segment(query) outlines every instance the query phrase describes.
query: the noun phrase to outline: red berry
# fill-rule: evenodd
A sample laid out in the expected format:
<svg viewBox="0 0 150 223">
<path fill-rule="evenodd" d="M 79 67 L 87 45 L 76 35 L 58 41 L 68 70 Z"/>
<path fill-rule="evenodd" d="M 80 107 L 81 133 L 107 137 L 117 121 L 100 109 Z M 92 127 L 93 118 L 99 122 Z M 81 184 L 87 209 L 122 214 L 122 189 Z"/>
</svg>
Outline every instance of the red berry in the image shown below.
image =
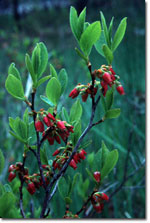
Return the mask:
<svg viewBox="0 0 150 223">
<path fill-rule="evenodd" d="M 17 175 L 13 172 L 10 172 L 8 177 L 8 181 L 11 182 L 16 176 Z"/>
<path fill-rule="evenodd" d="M 109 199 L 109 197 L 104 193 L 102 193 L 101 198 L 104 200 L 108 201 Z"/>
<path fill-rule="evenodd" d="M 66 128 L 63 121 L 58 121 L 57 123 L 57 127 L 62 130 L 66 129 Z"/>
<path fill-rule="evenodd" d="M 118 91 L 120 95 L 124 95 L 125 94 L 124 89 L 122 85 L 120 85 L 115 89 Z"/>
<path fill-rule="evenodd" d="M 53 125 L 52 124 L 48 116 L 44 116 L 43 119 L 44 123 L 49 127 Z"/>
<path fill-rule="evenodd" d="M 48 137 L 48 141 L 50 145 L 53 145 L 54 143 L 54 138 L 52 137 Z"/>
<path fill-rule="evenodd" d="M 114 75 L 111 75 L 111 76 L 112 81 L 116 81 L 114 80 L 116 79 Z"/>
<path fill-rule="evenodd" d="M 47 115 L 51 120 L 55 121 L 56 120 L 52 114 L 48 113 L 48 115 Z"/>
<path fill-rule="evenodd" d="M 15 171 L 15 165 L 10 165 L 8 171 L 9 172 L 13 171 L 14 169 Z"/>
<path fill-rule="evenodd" d="M 69 164 L 73 169 L 76 169 L 77 167 L 76 162 L 74 160 L 73 158 Z"/>
<path fill-rule="evenodd" d="M 73 126 L 67 126 L 68 131 L 74 133 L 73 128 L 75 127 Z"/>
<path fill-rule="evenodd" d="M 108 86 L 106 82 L 102 81 L 101 80 L 101 85 L 103 89 L 103 96 L 105 96 L 108 89 Z"/>
<path fill-rule="evenodd" d="M 101 176 L 101 175 L 99 171 L 95 171 L 97 172 L 93 172 L 95 173 L 93 175 L 95 179 L 99 184 Z"/>
<path fill-rule="evenodd" d="M 116 74 L 114 70 L 111 68 L 108 69 L 111 71 L 112 75 L 115 75 Z"/>
<path fill-rule="evenodd" d="M 83 95 L 82 93 L 82 101 L 85 102 L 86 102 L 88 97 L 88 93 L 84 93 Z"/>
<path fill-rule="evenodd" d="M 102 77 L 104 81 L 108 84 L 111 84 L 112 80 L 110 74 L 107 72 L 105 72 Z"/>
<path fill-rule="evenodd" d="M 80 157 L 78 153 L 76 153 L 73 158 L 76 163 L 80 162 Z"/>
<path fill-rule="evenodd" d="M 35 121 L 35 127 L 37 132 L 43 132 L 44 130 L 44 125 L 41 121 L 37 120 L 39 121 Z"/>
<path fill-rule="evenodd" d="M 79 157 L 84 160 L 86 157 L 85 156 L 87 153 L 82 149 L 79 153 Z"/>
<path fill-rule="evenodd" d="M 58 148 L 53 154 L 53 156 L 55 156 L 59 154 L 60 152 L 60 150 Z"/>
<path fill-rule="evenodd" d="M 62 143 L 61 142 L 61 141 L 58 135 L 55 135 L 54 137 L 58 144 Z"/>
<path fill-rule="evenodd" d="M 32 181 L 31 183 L 29 183 L 27 188 L 28 192 L 32 195 L 34 194 L 36 190 L 35 185 Z"/>
<path fill-rule="evenodd" d="M 45 169 L 47 168 L 47 165 L 42 165 L 42 168 Z"/>
<path fill-rule="evenodd" d="M 72 97 L 72 99 L 78 96 L 79 95 L 79 91 L 75 88 L 70 92 L 69 97 Z"/>
<path fill-rule="evenodd" d="M 101 213 L 104 207 L 104 204 L 97 203 L 96 205 L 93 205 L 93 207 L 97 213 Z"/>
</svg>

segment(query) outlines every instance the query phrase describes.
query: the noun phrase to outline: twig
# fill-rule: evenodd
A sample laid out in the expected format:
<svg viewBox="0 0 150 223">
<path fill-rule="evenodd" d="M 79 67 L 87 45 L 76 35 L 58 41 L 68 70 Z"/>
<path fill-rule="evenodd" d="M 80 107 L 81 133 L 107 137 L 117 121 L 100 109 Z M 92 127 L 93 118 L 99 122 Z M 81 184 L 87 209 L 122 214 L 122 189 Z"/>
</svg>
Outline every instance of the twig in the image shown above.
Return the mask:
<svg viewBox="0 0 150 223">
<path fill-rule="evenodd" d="M 23 209 L 23 192 L 22 192 L 24 181 L 23 177 L 20 173 L 20 180 L 21 184 L 19 188 L 20 196 L 19 205 L 20 203 L 20 211 L 23 218 L 26 218 L 25 213 Z M 24 167 L 26 159 L 26 155 L 24 153 L 23 155 L 23 162 L 22 169 L 24 172 Z"/>
<path fill-rule="evenodd" d="M 82 134 L 78 140 L 78 141 L 72 153 L 69 158 L 64 164 L 60 171 L 56 174 L 54 175 L 52 180 L 49 186 L 47 187 L 46 191 L 45 200 L 44 198 L 43 208 L 41 212 L 40 218 L 43 218 L 44 216 L 44 214 L 49 203 L 53 196 L 53 191 L 50 195 L 50 192 L 55 182 L 57 183 L 59 179 L 65 172 L 68 167 L 70 162 L 73 158 L 76 153 L 78 148 L 79 148 L 81 142 L 86 135 L 93 126 L 92 126 L 95 113 L 96 108 L 100 99 L 100 97 L 99 95 L 95 103 L 95 98 L 92 92 L 92 108 L 91 117 L 89 123 L 87 127 Z M 93 74 L 92 73 L 91 68 L 91 64 L 88 64 L 88 67 L 91 74 L 92 82 L 92 87 L 94 90 L 94 84 L 95 78 Z"/>
</svg>

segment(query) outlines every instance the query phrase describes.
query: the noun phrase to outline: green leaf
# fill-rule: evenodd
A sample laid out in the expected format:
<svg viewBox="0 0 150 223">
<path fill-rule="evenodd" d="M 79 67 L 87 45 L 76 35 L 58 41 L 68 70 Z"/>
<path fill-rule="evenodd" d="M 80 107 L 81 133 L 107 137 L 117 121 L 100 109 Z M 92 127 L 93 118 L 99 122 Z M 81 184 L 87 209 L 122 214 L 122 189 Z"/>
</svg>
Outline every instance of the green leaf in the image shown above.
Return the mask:
<svg viewBox="0 0 150 223">
<path fill-rule="evenodd" d="M 58 76 L 56 71 L 53 65 L 51 63 L 50 65 L 50 72 L 51 76 L 56 78 L 57 80 L 58 78 Z"/>
<path fill-rule="evenodd" d="M 16 120 L 11 117 L 9 117 L 9 126 L 13 129 L 11 130 L 15 131 L 15 126 L 14 128 L 15 121 Z"/>
<path fill-rule="evenodd" d="M 82 54 L 78 48 L 75 48 L 75 50 L 80 57 L 85 60 L 86 63 L 88 63 L 88 57 L 86 57 Z"/>
<path fill-rule="evenodd" d="M 1 149 L 0 150 L 0 175 L 2 173 L 5 163 L 5 161 L 3 153 Z"/>
<path fill-rule="evenodd" d="M 38 43 L 37 44 L 32 53 L 32 64 L 34 72 L 34 75 L 38 76 L 38 72 L 41 61 L 40 54 L 40 47 Z"/>
<path fill-rule="evenodd" d="M 78 25 L 78 17 L 77 12 L 75 8 L 71 6 L 70 11 L 70 24 L 72 32 L 77 40 L 79 40 L 78 31 L 77 33 Z"/>
<path fill-rule="evenodd" d="M 45 165 L 48 165 L 48 159 L 46 151 L 46 150 L 45 146 L 44 148 L 40 150 L 40 153 L 41 163 Z"/>
<path fill-rule="evenodd" d="M 62 95 L 65 90 L 67 86 L 68 82 L 68 77 L 67 73 L 65 69 L 61 69 L 61 71 L 59 73 L 58 78 L 60 82 L 61 86 L 61 93 Z"/>
<path fill-rule="evenodd" d="M 47 75 L 49 76 L 46 76 L 40 79 L 37 84 L 36 87 L 38 87 L 42 84 L 49 79 L 50 79 L 51 75 Z"/>
<path fill-rule="evenodd" d="M 108 35 L 110 44 L 110 48 L 111 48 L 112 38 L 112 29 L 113 25 L 114 17 L 112 17 L 109 27 L 108 31 Z"/>
<path fill-rule="evenodd" d="M 127 23 L 127 18 L 125 17 L 126 18 L 122 19 L 115 34 L 112 44 L 112 51 L 115 51 L 117 47 L 118 47 L 123 38 L 125 34 Z"/>
<path fill-rule="evenodd" d="M 5 85 L 6 88 L 9 93 L 14 97 L 20 100 L 24 100 L 24 91 L 22 83 L 20 80 L 11 74 L 9 74 L 6 80 Z"/>
<path fill-rule="evenodd" d="M 58 189 L 60 194 L 63 199 L 66 199 L 64 198 L 68 196 L 68 192 L 69 186 L 64 177 L 62 177 L 59 182 L 58 185 Z"/>
<path fill-rule="evenodd" d="M 41 100 L 42 100 L 46 103 L 52 107 L 56 106 L 45 96 L 41 95 L 40 95 Z"/>
<path fill-rule="evenodd" d="M 107 157 L 110 152 L 109 151 L 104 142 L 103 140 L 102 143 L 102 150 L 101 163 L 101 167 L 102 169 L 104 165 Z"/>
<path fill-rule="evenodd" d="M 103 167 L 101 173 L 101 180 L 103 180 L 105 176 L 107 176 L 109 174 L 116 164 L 118 160 L 118 152 L 116 149 L 112 151 L 107 155 L 104 166 Z"/>
<path fill-rule="evenodd" d="M 98 53 L 102 55 L 104 57 L 105 57 L 102 49 L 102 46 L 106 43 L 105 39 L 104 32 L 105 31 L 101 30 L 101 34 L 99 39 L 98 39 L 94 45 Z"/>
<path fill-rule="evenodd" d="M 12 192 L 12 189 L 10 185 L 9 184 L 5 184 L 4 187 L 5 191 L 8 192 Z"/>
<path fill-rule="evenodd" d="M 96 181 L 91 171 L 90 170 L 86 168 L 86 170 L 88 174 L 95 183 Z"/>
<path fill-rule="evenodd" d="M 61 86 L 59 81 L 54 77 L 50 79 L 46 87 L 46 95 L 51 102 L 55 105 L 57 105 L 60 97 L 61 95 Z"/>
<path fill-rule="evenodd" d="M 74 133 L 71 134 L 71 138 L 74 145 L 76 144 L 81 134 L 81 121 L 79 120 L 74 126 Z"/>
<path fill-rule="evenodd" d="M 33 51 L 32 56 L 32 64 L 34 72 L 34 74 L 36 74 L 38 78 L 41 77 L 41 76 L 44 72 L 46 68 L 48 61 L 48 54 L 46 46 L 45 47 L 44 43 L 40 42 L 41 43 L 37 43 L 37 44 Z"/>
<path fill-rule="evenodd" d="M 8 132 L 18 140 L 23 143 L 26 143 L 26 140 L 23 139 L 19 136 L 14 133 L 15 132 L 10 131 Z"/>
<path fill-rule="evenodd" d="M 79 41 L 80 39 L 80 38 L 83 32 L 84 28 L 85 19 L 86 13 L 86 7 L 85 7 L 80 14 L 78 19 L 77 30 L 77 35 Z"/>
<path fill-rule="evenodd" d="M 112 106 L 114 97 L 113 96 L 113 91 L 112 90 L 108 90 L 105 97 L 106 98 L 106 102 L 107 110 L 109 110 Z"/>
<path fill-rule="evenodd" d="M 104 117 L 104 119 L 108 119 L 117 118 L 120 114 L 121 110 L 118 108 L 116 109 L 112 109 L 107 111 Z"/>
<path fill-rule="evenodd" d="M 76 173 L 73 178 L 73 181 L 72 181 L 70 189 L 68 193 L 68 196 L 71 196 L 71 194 L 75 186 L 75 185 L 77 182 L 78 176 L 79 178 L 80 173 Z"/>
<path fill-rule="evenodd" d="M 11 63 L 11 65 L 10 65 L 8 70 L 8 74 L 11 74 L 21 81 L 20 73 L 19 72 L 15 66 L 15 63 Z"/>
<path fill-rule="evenodd" d="M 106 44 L 104 44 L 102 48 L 104 54 L 107 61 L 109 65 L 112 64 L 113 58 L 113 53 L 112 52 Z"/>
<path fill-rule="evenodd" d="M 63 120 L 65 120 L 68 124 L 70 121 L 69 120 L 69 116 L 67 110 L 66 111 L 65 107 L 62 108 L 62 112 Z"/>
<path fill-rule="evenodd" d="M 89 163 L 90 168 L 92 168 L 94 160 L 94 156 L 95 158 L 94 153 L 93 151 L 92 153 L 88 154 L 87 159 L 88 164 Z"/>
<path fill-rule="evenodd" d="M 105 98 L 102 94 L 101 96 L 101 101 L 103 108 L 105 112 L 107 111 L 107 107 Z"/>
<path fill-rule="evenodd" d="M 88 56 L 90 54 L 92 47 L 96 42 L 99 38 L 101 33 L 101 26 L 99 21 L 97 21 L 93 23 L 88 26 L 83 33 L 80 40 L 80 45 L 81 49 L 85 55 L 86 56 Z"/>
<path fill-rule="evenodd" d="M 40 42 L 39 44 L 40 48 L 40 64 L 38 70 L 38 77 L 39 77 L 43 74 L 46 69 L 48 61 L 48 52 L 46 47 L 44 43 Z"/>
<path fill-rule="evenodd" d="M 23 120 L 26 125 L 28 125 L 29 119 L 28 111 L 29 113 L 28 108 L 26 108 L 26 109 L 23 116 Z"/>
<path fill-rule="evenodd" d="M 92 168 L 93 172 L 98 171 L 102 170 L 101 169 L 101 163 L 102 151 L 100 148 L 96 154 L 95 153 L 93 167 Z"/>
<path fill-rule="evenodd" d="M 29 55 L 27 54 L 26 53 L 25 60 L 26 66 L 28 71 L 30 74 L 34 85 L 36 85 L 37 79 L 37 77 L 35 73 L 34 74 L 34 70 L 33 67 L 32 62 Z"/>
<path fill-rule="evenodd" d="M 25 123 L 18 117 L 17 117 L 15 121 L 14 126 L 16 134 L 26 141 L 27 139 L 27 127 Z"/>
<path fill-rule="evenodd" d="M 76 101 L 72 106 L 70 112 L 70 122 L 77 121 L 81 118 L 82 114 L 82 107 L 80 103 L 80 100 L 79 99 L 77 100 Z"/>
<path fill-rule="evenodd" d="M 108 31 L 105 18 L 102 12 L 100 12 L 102 24 L 104 32 L 105 39 L 107 43 L 108 46 L 110 46 L 109 38 L 108 35 Z"/>
</svg>

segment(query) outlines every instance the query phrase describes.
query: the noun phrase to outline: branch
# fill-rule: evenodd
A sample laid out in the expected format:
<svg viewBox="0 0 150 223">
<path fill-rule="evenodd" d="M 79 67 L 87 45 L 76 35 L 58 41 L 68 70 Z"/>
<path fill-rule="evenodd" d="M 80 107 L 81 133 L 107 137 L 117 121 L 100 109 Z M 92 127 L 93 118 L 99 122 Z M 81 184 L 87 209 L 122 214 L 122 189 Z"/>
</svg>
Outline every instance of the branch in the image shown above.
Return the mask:
<svg viewBox="0 0 150 223">
<path fill-rule="evenodd" d="M 20 180 L 21 184 L 19 188 L 20 196 L 19 204 L 20 206 L 20 211 L 23 218 L 26 218 L 23 208 L 23 192 L 22 192 L 24 181 L 23 177 L 20 173 Z M 24 167 L 26 159 L 26 155 L 24 153 L 23 156 L 23 163 L 22 168 L 24 172 Z"/>
</svg>

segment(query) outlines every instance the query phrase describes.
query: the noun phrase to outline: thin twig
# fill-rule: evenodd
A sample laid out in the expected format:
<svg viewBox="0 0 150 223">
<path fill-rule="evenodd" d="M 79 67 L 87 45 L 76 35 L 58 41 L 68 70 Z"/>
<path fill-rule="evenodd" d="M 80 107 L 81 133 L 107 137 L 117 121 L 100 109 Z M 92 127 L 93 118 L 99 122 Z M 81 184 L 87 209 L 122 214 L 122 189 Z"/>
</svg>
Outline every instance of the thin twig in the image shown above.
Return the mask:
<svg viewBox="0 0 150 223">
<path fill-rule="evenodd" d="M 21 184 L 19 188 L 20 196 L 19 205 L 20 203 L 20 211 L 23 218 L 26 218 L 25 213 L 23 209 L 23 191 L 22 193 L 23 188 L 24 180 L 22 175 L 20 173 L 20 180 Z M 22 169 L 24 173 L 24 167 L 26 159 L 26 155 L 24 153 L 23 156 L 23 162 Z"/>
</svg>

